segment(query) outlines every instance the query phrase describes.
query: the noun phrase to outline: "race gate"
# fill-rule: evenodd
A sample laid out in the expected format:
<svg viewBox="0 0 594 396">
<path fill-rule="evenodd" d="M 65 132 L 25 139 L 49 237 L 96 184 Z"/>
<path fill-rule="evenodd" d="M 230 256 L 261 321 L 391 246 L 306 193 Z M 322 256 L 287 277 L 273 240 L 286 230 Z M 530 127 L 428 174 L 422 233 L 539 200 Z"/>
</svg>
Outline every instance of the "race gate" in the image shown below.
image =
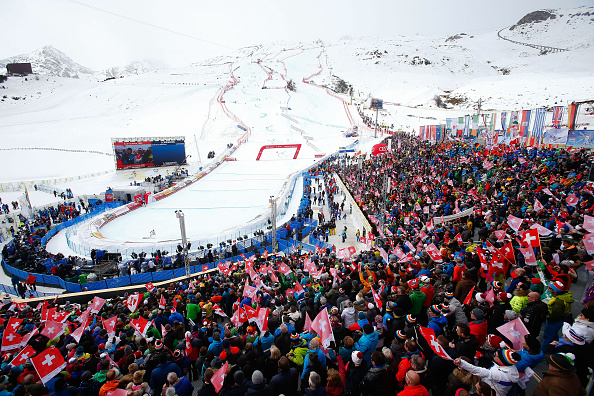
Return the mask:
<svg viewBox="0 0 594 396">
<path fill-rule="evenodd" d="M 264 150 L 268 149 L 283 148 L 295 148 L 296 150 L 293 159 L 297 159 L 299 152 L 300 152 L 301 144 L 290 144 L 286 145 L 268 145 L 262 146 L 260 150 L 256 159 L 256 160 L 260 160 L 261 157 Z"/>
</svg>

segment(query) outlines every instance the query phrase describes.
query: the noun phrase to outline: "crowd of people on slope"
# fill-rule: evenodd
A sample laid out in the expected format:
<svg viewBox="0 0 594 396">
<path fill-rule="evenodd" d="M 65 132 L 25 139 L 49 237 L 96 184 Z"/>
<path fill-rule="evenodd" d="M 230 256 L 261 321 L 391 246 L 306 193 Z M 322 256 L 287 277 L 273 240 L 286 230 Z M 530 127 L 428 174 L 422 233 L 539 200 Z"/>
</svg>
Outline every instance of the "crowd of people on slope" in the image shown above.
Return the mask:
<svg viewBox="0 0 594 396">
<path fill-rule="evenodd" d="M 325 186 L 332 186 L 335 173 L 346 183 L 369 218 L 383 219 L 383 229 L 376 224 L 367 237 L 375 239 L 350 257 L 340 257 L 330 248 L 307 255 L 257 253 L 241 262 L 221 264 L 218 271 L 160 289 L 148 284 L 146 292 L 112 298 L 97 306 L 97 298 L 83 305 L 62 300 L 31 307 L 4 299 L 0 314 L 2 319 L 3 361 L 0 372 L 0 396 L 81 395 L 89 396 L 132 395 L 309 395 L 509 395 L 522 393 L 527 381 L 539 381 L 531 370 L 544 361 L 548 364 L 533 395 L 584 395 L 592 362 L 590 358 L 594 336 L 594 286 L 590 286 L 584 301 L 575 301 L 572 284 L 586 282 L 584 268 L 592 261 L 585 236 L 592 228 L 588 221 L 594 201 L 586 181 L 587 153 L 544 150 L 492 150 L 466 145 L 432 145 L 397 135 L 393 152 L 358 163 L 330 160 L 311 170 L 323 176 Z M 65 363 L 51 378 L 41 378 L 32 358 L 10 365 L 28 345 L 38 357 L 57 350 Z M 527 327 L 525 335 L 504 331 L 501 327 L 518 319 Z M 49 331 L 52 316 L 63 318 L 62 334 L 53 338 Z M 381 202 L 380 179 L 389 174 L 392 184 L 385 202 Z M 534 225 L 543 240 L 534 248 L 525 237 Z M 328 317 L 334 339 L 329 341 L 318 319 Z M 12 336 L 25 338 L 27 342 L 10 346 Z M 472 215 L 455 218 L 467 208 L 473 208 Z M 530 251 L 540 259 L 535 264 L 528 258 Z M 309 195 L 313 185 L 307 185 L 304 196 Z"/>
</svg>

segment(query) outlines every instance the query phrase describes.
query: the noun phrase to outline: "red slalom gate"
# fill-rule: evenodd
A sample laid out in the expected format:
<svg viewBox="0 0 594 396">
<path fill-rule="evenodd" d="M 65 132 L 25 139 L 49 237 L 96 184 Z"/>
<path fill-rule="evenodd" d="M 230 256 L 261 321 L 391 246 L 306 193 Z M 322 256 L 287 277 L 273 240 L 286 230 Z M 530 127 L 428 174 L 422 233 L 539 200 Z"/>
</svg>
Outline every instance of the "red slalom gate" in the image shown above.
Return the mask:
<svg viewBox="0 0 594 396">
<path fill-rule="evenodd" d="M 256 159 L 256 160 L 260 160 L 261 157 L 264 150 L 268 149 L 281 148 L 295 148 L 296 150 L 293 159 L 297 159 L 297 157 L 300 151 L 301 145 L 302 144 L 290 144 L 288 145 L 268 145 L 262 146 L 260 150 Z"/>
</svg>

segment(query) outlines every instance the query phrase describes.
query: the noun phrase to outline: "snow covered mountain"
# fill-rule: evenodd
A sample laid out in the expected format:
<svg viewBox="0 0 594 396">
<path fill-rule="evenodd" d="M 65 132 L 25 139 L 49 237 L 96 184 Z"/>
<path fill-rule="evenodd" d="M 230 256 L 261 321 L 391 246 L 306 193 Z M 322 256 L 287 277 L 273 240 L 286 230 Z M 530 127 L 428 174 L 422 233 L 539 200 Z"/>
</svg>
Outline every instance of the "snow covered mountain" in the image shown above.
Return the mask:
<svg viewBox="0 0 594 396">
<path fill-rule="evenodd" d="M 33 72 L 36 74 L 60 77 L 79 78 L 85 75 L 94 75 L 94 71 L 77 63 L 65 54 L 52 46 L 45 46 L 30 53 L 16 56 L 6 59 L 0 61 L 0 67 L 6 71 L 6 63 L 31 63 Z"/>
</svg>

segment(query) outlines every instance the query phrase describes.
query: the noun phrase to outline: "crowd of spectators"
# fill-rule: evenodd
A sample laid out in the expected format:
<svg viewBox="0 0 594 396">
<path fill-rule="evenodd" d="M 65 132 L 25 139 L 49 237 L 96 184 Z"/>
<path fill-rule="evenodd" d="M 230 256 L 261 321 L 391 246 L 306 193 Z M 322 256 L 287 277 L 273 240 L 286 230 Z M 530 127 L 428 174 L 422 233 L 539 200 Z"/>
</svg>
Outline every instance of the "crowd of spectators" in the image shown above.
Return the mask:
<svg viewBox="0 0 594 396">
<path fill-rule="evenodd" d="M 311 170 L 321 181 L 305 186 L 306 200 L 320 194 L 312 190 L 323 183 L 333 218 L 337 216 L 334 175 L 339 175 L 374 226 L 350 257 L 339 257 L 333 249 L 320 249 L 308 255 L 258 253 L 238 263 L 221 265 L 217 271 L 155 289 L 150 283 L 140 294 L 124 294 L 97 305 L 97 299 L 81 304 L 60 300 L 31 307 L 2 300 L 3 358 L 0 375 L 0 396 L 81 395 L 89 396 L 150 395 L 311 395 L 513 395 L 523 393 L 528 381 L 539 381 L 533 395 L 585 395 L 594 337 L 594 286 L 590 286 L 583 301 L 571 293 L 577 283 L 584 287 L 593 259 L 588 238 L 594 201 L 588 181 L 589 152 L 505 147 L 489 150 L 484 147 L 458 143 L 432 144 L 395 134 L 391 152 L 378 157 L 330 159 Z M 38 369 L 30 358 L 17 365 L 10 364 L 24 346 L 30 345 L 37 356 L 57 350 L 66 365 L 41 382 Z M 50 313 L 62 317 L 64 333 L 54 338 L 48 335 Z M 313 330 L 323 317 L 328 317 L 334 341 Z M 12 334 L 28 340 L 18 348 L 4 348 Z M 538 230 L 540 244 L 532 246 L 528 237 L 532 229 Z M 387 195 L 381 188 L 386 174 L 392 180 Z M 533 373 L 544 360 L 548 368 L 540 376 Z M 525 324 L 506 332 L 501 326 L 519 322 Z M 9 326 L 22 318 L 15 331 Z"/>
</svg>

